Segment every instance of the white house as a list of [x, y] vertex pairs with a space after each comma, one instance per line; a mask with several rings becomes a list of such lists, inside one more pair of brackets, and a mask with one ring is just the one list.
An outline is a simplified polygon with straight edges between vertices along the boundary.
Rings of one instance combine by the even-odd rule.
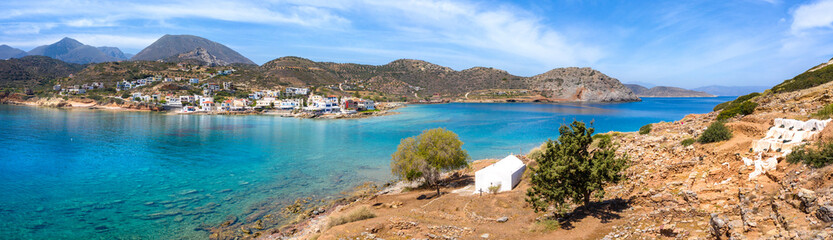
[[513, 189], [520, 181], [526, 168], [524, 163], [514, 155], [510, 155], [496, 163], [488, 166], [480, 170], [475, 173], [475, 193], [489, 193], [489, 187], [494, 186], [499, 186], [498, 192], [508, 191]]

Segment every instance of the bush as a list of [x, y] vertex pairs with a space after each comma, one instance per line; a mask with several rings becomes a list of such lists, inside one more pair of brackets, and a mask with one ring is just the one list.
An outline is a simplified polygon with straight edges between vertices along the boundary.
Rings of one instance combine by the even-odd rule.
[[377, 216], [366, 207], [362, 207], [357, 209], [356, 209], [345, 215], [340, 217], [335, 218], [331, 218], [331, 220], [329, 223], [329, 227], [332, 227], [348, 223], [373, 218]]
[[736, 105], [740, 105], [742, 103], [752, 99], [761, 95], [761, 93], [754, 92], [749, 94], [741, 96], [732, 101], [725, 102], [717, 105], [713, 108], [713, 111], [719, 111]]
[[548, 140], [543, 154], [537, 161], [538, 167], [530, 167], [531, 172], [530, 187], [527, 192], [526, 202], [530, 203], [535, 212], [548, 211], [552, 205], [557, 210], [562, 211], [571, 204], [589, 204], [591, 199], [602, 199], [605, 193], [604, 188], [608, 183], [617, 183], [625, 179], [622, 173], [627, 167], [628, 157], [624, 156], [616, 157], [616, 146], [608, 139], [602, 138], [596, 148], [590, 149], [594, 128], [586, 128], [583, 122], [574, 121], [570, 126], [561, 126], [559, 130], [560, 135], [557, 141]]
[[689, 146], [693, 144], [695, 141], [695, 139], [693, 138], [689, 138], [687, 139], [686, 139], [682, 141], [681, 140], [681, 145], [685, 146]]
[[547, 148], [546, 147], [546, 143], [547, 142], [543, 143], [538, 147], [532, 149], [527, 155], [528, 158], [537, 161], [543, 154], [543, 149]]
[[499, 185], [495, 185], [488, 187], [489, 192], [493, 194], [497, 194], [500, 188], [501, 188], [501, 184], [497, 184]]
[[642, 135], [649, 134], [652, 130], [652, 124], [648, 124], [643, 126], [639, 128], [639, 134]]
[[726, 127], [722, 121], [716, 121], [709, 126], [701, 135], [698, 139], [698, 142], [703, 143], [709, 143], [722, 141], [731, 139], [732, 135], [731, 131]]
[[833, 116], [833, 104], [830, 104], [825, 106], [812, 115], [813, 117], [825, 119], [830, 117]]
[[758, 104], [754, 102], [748, 100], [738, 104], [729, 106], [721, 111], [717, 116], [717, 120], [723, 120], [731, 118], [738, 115], [747, 115], [753, 113]]
[[799, 147], [795, 150], [786, 156], [786, 160], [790, 163], [796, 164], [797, 163], [803, 163], [815, 168], [820, 168], [833, 163], [833, 143], [826, 143], [819, 141], [815, 149], [809, 148], [805, 145]]

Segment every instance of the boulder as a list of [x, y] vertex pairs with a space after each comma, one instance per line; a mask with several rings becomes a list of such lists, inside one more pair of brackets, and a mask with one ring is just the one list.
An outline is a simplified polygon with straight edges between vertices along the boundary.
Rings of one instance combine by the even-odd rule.
[[816, 198], [815, 192], [807, 189], [801, 188], [796, 195], [796, 197], [800, 203], [799, 209], [805, 213], [809, 214], [810, 213], [814, 210], [815, 210], [817, 196]]
[[817, 209], [816, 214], [817, 218], [825, 222], [833, 222], [833, 206], [829, 205], [824, 205], [826, 206], [822, 206]]
[[499, 217], [501, 218], [496, 219], [496, 222], [502, 223], [507, 222], [509, 218], [505, 216], [503, 217]]
[[728, 238], [729, 236], [729, 227], [725, 220], [724, 220], [717, 215], [719, 214], [713, 213], [711, 216], [710, 222], [711, 230], [712, 235], [717, 239], [721, 239]]

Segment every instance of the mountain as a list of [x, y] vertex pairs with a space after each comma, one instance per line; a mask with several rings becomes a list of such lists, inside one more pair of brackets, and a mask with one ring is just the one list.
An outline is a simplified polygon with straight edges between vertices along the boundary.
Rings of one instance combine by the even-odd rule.
[[748, 94], [754, 92], [762, 92], [771, 87], [765, 86], [729, 86], [713, 85], [708, 86], [700, 87], [692, 89], [692, 90], [704, 92], [714, 95], [721, 96], [740, 96]]
[[57, 78], [66, 77], [81, 70], [83, 66], [79, 64], [67, 63], [57, 59], [43, 56], [25, 56], [25, 57], [6, 60], [0, 60], [0, 88], [5, 87], [31, 87], [39, 85], [44, 85]]
[[129, 59], [126, 54], [125, 54], [119, 49], [115, 47], [110, 47], [103, 46], [97, 48], [104, 53], [109, 56], [117, 59], [124, 60]]
[[635, 84], [625, 84], [625, 86], [632, 90], [634, 93], [640, 97], [716, 97], [716, 96], [705, 92], [699, 91], [695, 91], [681, 88], [664, 86], [659, 86], [648, 88]]
[[200, 37], [189, 35], [165, 35], [141, 51], [130, 59], [134, 61], [141, 60], [149, 61], [187, 59], [210, 60], [209, 64], [215, 64], [226, 65], [234, 63], [255, 64], [255, 63], [233, 50], [221, 44]]
[[20, 58], [24, 56], [26, 56], [26, 52], [22, 50], [8, 46], [9, 45], [0, 45], [0, 60], [3, 60], [13, 58]]
[[261, 65], [262, 76], [258, 82], [263, 83], [301, 86], [306, 85], [330, 85], [344, 83], [363, 86], [367, 88], [391, 94], [413, 96], [417, 94], [424, 97], [438, 94], [453, 97], [460, 97], [471, 91], [494, 89], [527, 89], [556, 101], [589, 101], [593, 102], [614, 101], [639, 101], [640, 99], [616, 79], [589, 68], [560, 68], [531, 77], [522, 77], [513, 75], [503, 70], [484, 67], [475, 67], [461, 71], [419, 60], [407, 59], [396, 60], [387, 64], [378, 66], [370, 65], [317, 62], [297, 57], [282, 57]]
[[121, 51], [113, 47], [103, 47], [104, 51], [100, 48], [92, 47], [94, 46], [85, 45], [72, 38], [64, 38], [54, 44], [41, 46], [35, 48], [28, 52], [28, 55], [38, 55], [45, 56], [61, 60], [66, 62], [82, 64], [93, 63], [107, 62], [125, 60], [123, 54], [120, 55]]

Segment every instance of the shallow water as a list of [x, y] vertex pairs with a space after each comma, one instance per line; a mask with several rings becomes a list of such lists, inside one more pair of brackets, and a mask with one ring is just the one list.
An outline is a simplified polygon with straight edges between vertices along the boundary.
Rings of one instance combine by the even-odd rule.
[[0, 105], [0, 236], [5, 239], [203, 239], [208, 233], [194, 230], [199, 224], [218, 224], [228, 215], [242, 216], [254, 206], [266, 200], [287, 200], [311, 195], [322, 196], [334, 195], [365, 181], [390, 181], [389, 159], [401, 139], [435, 127], [444, 127], [459, 134], [472, 159], [499, 158], [511, 153], [526, 152], [547, 139], [556, 137], [558, 127], [573, 120], [593, 121], [597, 132], [632, 131], [647, 123], [678, 120], [687, 114], [709, 112], [714, 105], [734, 98], [655, 98], [636, 103], [601, 104], [540, 104], [524, 103], [504, 104], [460, 103], [433, 105], [414, 105], [398, 110], [401, 114], [368, 119], [326, 120], [283, 118], [271, 116], [245, 116], [169, 115], [154, 113], [55, 109]]

